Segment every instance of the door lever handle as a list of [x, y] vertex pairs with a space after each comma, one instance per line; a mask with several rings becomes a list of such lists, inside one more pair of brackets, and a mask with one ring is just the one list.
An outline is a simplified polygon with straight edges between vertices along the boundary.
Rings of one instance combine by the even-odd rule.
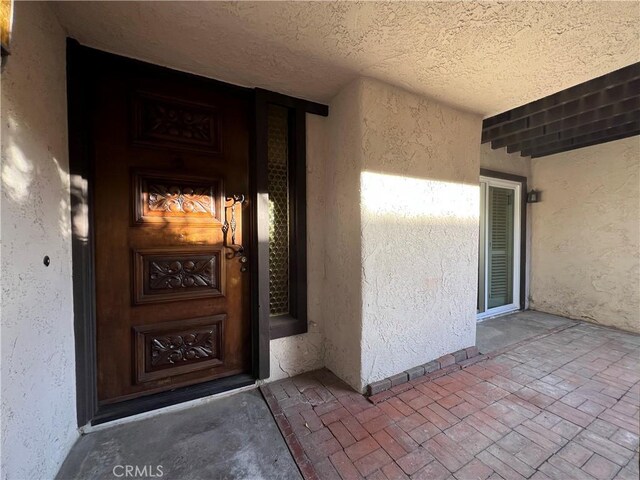
[[[245, 200], [245, 196], [242, 194], [237, 194], [226, 198], [227, 202], [231, 202], [231, 204], [225, 206], [225, 220], [222, 229], [224, 236], [224, 246], [232, 251], [227, 254], [227, 258], [233, 258], [239, 256], [243, 256], [244, 252], [244, 248], [242, 244], [236, 243], [236, 232], [237, 228], [236, 213], [236, 205], [242, 205]], [[230, 222], [227, 218], [227, 209], [231, 209]], [[229, 243], [227, 239], [229, 230], [231, 231], [231, 242]]]

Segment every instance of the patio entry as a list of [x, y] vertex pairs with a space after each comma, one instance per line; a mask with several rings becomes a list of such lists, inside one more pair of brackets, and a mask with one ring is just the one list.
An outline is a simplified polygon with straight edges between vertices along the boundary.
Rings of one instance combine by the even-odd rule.
[[521, 309], [524, 295], [521, 289], [524, 264], [522, 260], [524, 251], [524, 207], [523, 194], [526, 190], [521, 177], [505, 178], [511, 176], [503, 175], [499, 178], [482, 175], [480, 179], [480, 225], [478, 285], [478, 298], [477, 315], [478, 319]]
[[193, 81], [170, 71], [150, 71], [141, 66], [135, 69], [112, 68], [98, 72], [91, 82], [91, 138], [95, 188], [94, 204], [98, 403], [103, 405], [250, 371], [249, 274], [248, 270], [247, 227], [248, 168], [250, 145], [250, 103], [246, 96]]

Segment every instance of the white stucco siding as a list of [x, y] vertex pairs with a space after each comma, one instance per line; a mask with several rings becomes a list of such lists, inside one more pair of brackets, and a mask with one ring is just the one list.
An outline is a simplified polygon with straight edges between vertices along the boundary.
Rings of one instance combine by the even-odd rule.
[[532, 186], [542, 192], [541, 202], [531, 205], [532, 225], [532, 255], [531, 308], [538, 310], [616, 327], [640, 333], [640, 139], [636, 136], [624, 139], [532, 160]]
[[362, 328], [361, 313], [362, 298], [361, 285], [361, 243], [359, 185], [362, 162], [362, 102], [363, 80], [356, 80], [343, 89], [330, 103], [327, 130], [327, 144], [325, 174], [325, 227], [323, 233], [325, 244], [325, 282], [323, 306], [325, 341], [325, 366], [357, 389], [360, 385]]
[[[2, 479], [37, 479], [53, 478], [78, 434], [76, 427], [75, 370], [73, 324], [68, 160], [67, 138], [65, 34], [48, 5], [43, 3], [15, 2], [12, 53], [2, 74], [1, 96], [2, 128], [1, 264], [2, 282], [1, 370], [2, 422]], [[45, 254], [52, 260], [48, 268], [42, 263]]]
[[[479, 191], [478, 183], [481, 116], [462, 112], [392, 86], [361, 77], [347, 86], [330, 102], [329, 118], [307, 118], [308, 210], [309, 334], [271, 341], [271, 380], [325, 366], [360, 391], [369, 383], [432, 360], [440, 356], [475, 344]], [[322, 361], [316, 361], [318, 352], [323, 352]]]
[[380, 82], [366, 79], [363, 84], [363, 160], [360, 178], [360, 198], [362, 258], [362, 363], [360, 387], [446, 354], [475, 344], [475, 327], [479, 196], [478, 179], [481, 117], [464, 113]]
[[524, 177], [529, 178], [531, 174], [531, 157], [522, 157], [519, 151], [508, 154], [506, 147], [492, 150], [490, 141], [481, 145], [480, 150], [480, 166], [481, 168]]
[[307, 299], [308, 333], [274, 340], [270, 342], [270, 381], [276, 380], [324, 367], [324, 338], [322, 329], [324, 273], [324, 227], [326, 204], [324, 192], [324, 162], [326, 146], [325, 133], [326, 118], [315, 115], [307, 114], [306, 136], [307, 150], [306, 160], [307, 167]]

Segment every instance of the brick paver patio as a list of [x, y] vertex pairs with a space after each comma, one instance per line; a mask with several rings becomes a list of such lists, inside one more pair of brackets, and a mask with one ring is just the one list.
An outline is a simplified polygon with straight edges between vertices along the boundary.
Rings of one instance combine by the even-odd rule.
[[514, 479], [559, 480], [623, 479], [638, 480], [638, 444], [640, 389], [640, 336], [582, 323], [564, 330], [526, 342], [494, 357], [438, 377], [422, 377], [395, 388], [394, 395], [376, 405], [354, 391], [325, 369], [267, 385], [263, 392], [301, 470], [306, 479], [395, 479], [412, 478], [430, 480]]

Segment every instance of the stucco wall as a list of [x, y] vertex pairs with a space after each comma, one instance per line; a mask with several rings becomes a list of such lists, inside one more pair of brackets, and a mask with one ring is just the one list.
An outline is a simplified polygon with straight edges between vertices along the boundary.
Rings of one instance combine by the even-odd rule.
[[330, 103], [326, 129], [325, 196], [326, 217], [323, 236], [325, 240], [325, 284], [323, 304], [325, 342], [325, 366], [357, 389], [360, 385], [362, 324], [361, 317], [361, 305], [362, 299], [361, 286], [362, 266], [361, 261], [360, 192], [359, 186], [363, 155], [362, 140], [362, 98], [364, 85], [362, 80], [356, 80], [343, 89]]
[[478, 182], [481, 117], [460, 111], [380, 82], [366, 79], [363, 83], [363, 106], [362, 117], [363, 159], [360, 176], [361, 190], [360, 206], [362, 253], [362, 368], [360, 381], [362, 386], [449, 353], [475, 344], [475, 333], [479, 192]]
[[[1, 262], [2, 284], [1, 368], [2, 420], [2, 479], [52, 479], [76, 437], [75, 372], [73, 329], [68, 160], [67, 146], [65, 33], [55, 19], [49, 5], [41, 3], [16, 2], [12, 53], [2, 74], [1, 97], [2, 130]], [[51, 258], [51, 265], [45, 268], [43, 261], [45, 254]]]
[[324, 330], [325, 331], [325, 365], [358, 390], [367, 384], [475, 343], [475, 320], [478, 224], [478, 189], [480, 116], [460, 112], [425, 98], [368, 78], [360, 78], [346, 87], [330, 102], [330, 115], [327, 121], [326, 182]]
[[324, 257], [325, 235], [324, 231], [325, 213], [324, 176], [324, 160], [326, 143], [324, 133], [326, 118], [309, 114], [306, 121], [307, 133], [307, 276], [308, 287], [307, 308], [309, 332], [305, 334], [277, 339], [270, 342], [270, 381], [279, 379], [320, 368], [324, 366], [324, 340], [322, 330], [324, 271]]
[[531, 174], [531, 161], [530, 157], [521, 157], [520, 152], [508, 153], [506, 148], [492, 149], [490, 143], [483, 143], [480, 148], [480, 167], [482, 168], [529, 178]]
[[367, 384], [475, 343], [475, 321], [479, 192], [478, 188], [480, 116], [459, 111], [372, 79], [360, 78], [348, 85], [331, 101], [329, 118], [307, 116], [308, 260], [310, 333], [271, 341], [271, 380], [325, 366], [357, 389], [363, 389]]
[[629, 138], [532, 160], [532, 186], [542, 192], [541, 202], [531, 206], [532, 222], [532, 258], [531, 305], [533, 309], [640, 332], [640, 139], [636, 136]]

